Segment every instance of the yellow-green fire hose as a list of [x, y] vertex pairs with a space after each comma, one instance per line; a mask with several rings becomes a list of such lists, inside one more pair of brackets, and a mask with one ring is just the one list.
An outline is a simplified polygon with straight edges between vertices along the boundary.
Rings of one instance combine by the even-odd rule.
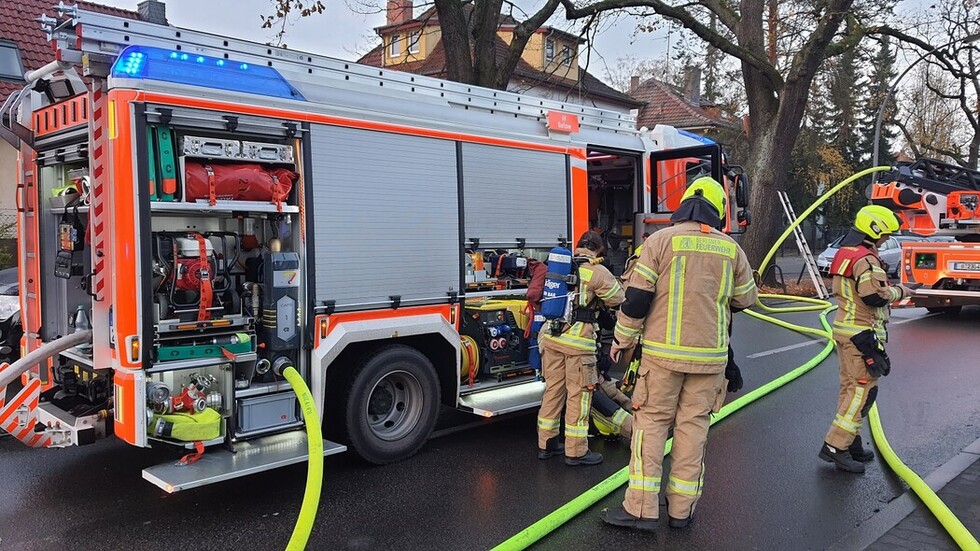
[[[836, 307], [824, 300], [802, 297], [763, 294], [757, 306], [770, 313], [788, 313], [820, 310], [820, 321], [824, 331], [799, 325], [746, 309], [748, 315], [800, 333], [814, 335], [828, 341], [822, 351], [806, 363], [727, 404], [711, 420], [711, 426], [752, 402], [792, 381], [821, 363], [833, 351], [834, 343], [826, 315]], [[980, 551], [977, 541], [927, 485], [897, 457], [884, 438], [875, 404], [871, 409], [869, 419], [873, 435], [880, 453], [891, 468], [916, 492], [962, 549]], [[525, 549], [629, 481], [627, 466], [527, 528], [495, 547], [493, 551], [508, 551]], [[767, 254], [759, 268], [760, 273], [765, 269], [779, 247], [796, 226], [839, 190], [865, 175], [891, 169], [885, 165], [858, 172], [839, 183], [806, 209], [798, 219], [786, 229]], [[762, 304], [762, 298], [786, 299], [810, 304], [805, 306], [774, 308]], [[665, 445], [665, 455], [671, 451], [672, 438]]]
[[315, 520], [321, 493], [323, 469], [323, 442], [320, 424], [320, 418], [316, 408], [312, 394], [299, 373], [293, 366], [288, 366], [281, 373], [291, 385], [298, 398], [303, 414], [307, 432], [308, 448], [308, 465], [307, 482], [300, 512], [292, 534], [287, 546], [287, 551], [297, 551], [305, 549]]

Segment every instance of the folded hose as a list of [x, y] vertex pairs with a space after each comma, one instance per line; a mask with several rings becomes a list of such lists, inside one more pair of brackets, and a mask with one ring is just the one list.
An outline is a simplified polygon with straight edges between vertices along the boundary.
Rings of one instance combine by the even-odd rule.
[[[744, 311], [748, 315], [787, 329], [828, 340], [821, 352], [799, 367], [725, 405], [710, 421], [711, 426], [745, 406], [798, 378], [826, 359], [834, 349], [832, 330], [825, 316], [836, 307], [826, 300], [773, 294], [761, 294], [756, 307], [771, 314], [813, 311], [820, 311], [819, 318], [824, 330], [798, 325], [750, 310]], [[535, 543], [627, 482], [629, 466], [627, 466], [535, 523], [495, 547], [493, 551], [522, 550]], [[874, 439], [889, 466], [918, 494], [962, 549], [980, 551], [977, 541], [925, 483], [898, 459], [885, 440], [875, 404], [870, 411], [869, 418]], [[890, 170], [889, 166], [878, 166], [858, 172], [837, 184], [805, 210], [781, 235], [765, 257], [758, 270], [761, 274], [784, 241], [800, 223], [833, 195], [857, 179], [872, 173]], [[789, 300], [806, 303], [808, 306], [770, 307], [762, 303], [763, 298]], [[673, 439], [668, 439], [665, 448], [665, 455], [670, 454]]]

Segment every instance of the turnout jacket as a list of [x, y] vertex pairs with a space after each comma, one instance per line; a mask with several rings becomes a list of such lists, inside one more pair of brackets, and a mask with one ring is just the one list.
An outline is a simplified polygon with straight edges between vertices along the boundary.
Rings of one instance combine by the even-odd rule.
[[[617, 307], [624, 301], [624, 291], [618, 279], [605, 267], [599, 264], [593, 265], [587, 262], [581, 264], [578, 269], [579, 281], [575, 303], [577, 307], [583, 308], [589, 306], [597, 298], [608, 307]], [[552, 335], [546, 325], [540, 332], [540, 339], [547, 342], [550, 348], [561, 350], [568, 355], [595, 355], [597, 345], [596, 340], [597, 324], [579, 321], [564, 327], [562, 333], [556, 336]], [[574, 257], [596, 258], [595, 253], [585, 248], [577, 248], [574, 253]]]
[[850, 337], [868, 329], [873, 329], [882, 342], [887, 342], [887, 332], [885, 327], [890, 315], [889, 304], [910, 296], [909, 290], [901, 285], [890, 285], [886, 272], [874, 246], [841, 247], [836, 254], [831, 270], [833, 277], [833, 291], [839, 305], [833, 325], [833, 336], [836, 341], [849, 342]]
[[755, 303], [758, 293], [751, 268], [743, 251], [731, 237], [708, 226], [694, 221], [685, 221], [656, 232], [647, 239], [627, 283], [626, 299], [617, 318], [615, 337], [619, 343], [628, 343], [642, 335], [642, 358], [654, 358], [657, 365], [677, 372], [708, 374], [723, 372], [728, 361], [729, 326], [732, 309], [741, 310]]

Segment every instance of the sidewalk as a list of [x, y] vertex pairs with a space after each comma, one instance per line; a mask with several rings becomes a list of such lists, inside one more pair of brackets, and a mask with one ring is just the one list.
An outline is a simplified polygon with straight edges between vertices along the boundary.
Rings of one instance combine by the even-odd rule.
[[[916, 509], [879, 539], [867, 548], [870, 551], [884, 551], [893, 549], [910, 550], [958, 550], [958, 546], [923, 503], [917, 501]], [[947, 484], [937, 494], [975, 537], [980, 535], [980, 460], [975, 460], [973, 464]], [[980, 459], [980, 454], [975, 457]]]

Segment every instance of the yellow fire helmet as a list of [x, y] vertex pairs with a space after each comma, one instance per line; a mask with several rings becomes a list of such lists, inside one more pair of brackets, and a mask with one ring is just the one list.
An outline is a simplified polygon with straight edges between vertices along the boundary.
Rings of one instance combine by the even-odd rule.
[[708, 201], [712, 206], [716, 208], [720, 218], [725, 218], [726, 195], [724, 189], [716, 180], [709, 176], [704, 176], [695, 180], [690, 184], [682, 197], [682, 202], [692, 197], [699, 196]]
[[861, 208], [856, 215], [855, 224], [855, 228], [859, 231], [867, 235], [876, 241], [884, 235], [890, 234], [899, 230], [900, 226], [900, 222], [894, 213], [889, 209], [880, 205], [869, 205]]

